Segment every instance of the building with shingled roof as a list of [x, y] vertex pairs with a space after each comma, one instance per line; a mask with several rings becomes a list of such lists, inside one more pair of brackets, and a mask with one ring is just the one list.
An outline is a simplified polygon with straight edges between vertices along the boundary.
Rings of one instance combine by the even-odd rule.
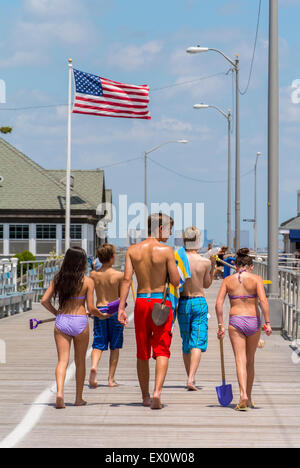
[[[25, 250], [29, 250], [38, 258], [45, 258], [52, 250], [59, 254], [64, 253], [65, 223], [65, 211], [66, 189], [65, 185], [66, 171], [62, 170], [48, 170], [42, 167], [0, 137], [0, 258], [12, 256]], [[80, 246], [85, 249], [88, 255], [94, 255], [97, 248], [105, 239], [105, 228], [111, 219], [111, 210], [107, 209], [112, 200], [112, 191], [105, 188], [104, 170], [71, 170], [71, 246]], [[97, 232], [102, 229], [101, 237], [97, 237], [96, 230], [98, 224]]]

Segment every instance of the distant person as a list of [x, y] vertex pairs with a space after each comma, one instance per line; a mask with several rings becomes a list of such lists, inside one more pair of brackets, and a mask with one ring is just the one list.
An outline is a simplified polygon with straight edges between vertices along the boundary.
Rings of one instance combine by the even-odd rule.
[[[115, 375], [119, 358], [120, 349], [123, 347], [123, 327], [119, 322], [116, 314], [104, 321], [94, 317], [94, 336], [92, 356], [92, 362], [90, 374], [89, 383], [92, 388], [97, 388], [98, 384], [97, 379], [97, 373], [98, 367], [103, 351], [107, 351], [110, 347], [110, 354], [108, 384], [109, 388], [119, 386], [115, 380]], [[109, 304], [119, 299], [121, 282], [124, 274], [114, 269], [116, 249], [112, 244], [104, 244], [98, 248], [97, 254], [101, 268], [97, 271], [91, 271], [90, 276], [94, 283], [97, 299], [97, 307], [101, 312], [105, 313]]]
[[[87, 404], [83, 399], [83, 391], [86, 372], [86, 356], [89, 340], [89, 328], [88, 319], [85, 306], [86, 302], [89, 313], [103, 319], [107, 318], [107, 315], [98, 311], [94, 304], [94, 284], [92, 280], [85, 276], [88, 261], [85, 251], [79, 247], [71, 247], [66, 253], [61, 268], [42, 298], [41, 303], [46, 309], [56, 316], [56, 322], [54, 332], [58, 355], [58, 362], [56, 370], [57, 393], [56, 404], [57, 409], [65, 409], [64, 396], [64, 386], [67, 368], [69, 363], [71, 343], [73, 340], [75, 351], [76, 379], [76, 395], [75, 406], [82, 406]], [[51, 303], [51, 298], [58, 299], [59, 307], [58, 311]]]
[[226, 278], [223, 282], [217, 298], [216, 307], [216, 311], [218, 322], [222, 329], [221, 333], [218, 329], [218, 338], [223, 339], [225, 332], [225, 327], [223, 317], [223, 306], [226, 295], [228, 294], [231, 306], [229, 325], [229, 334], [235, 357], [237, 374], [240, 390], [240, 400], [235, 409], [239, 411], [245, 411], [250, 407], [254, 408], [254, 403], [252, 399], [252, 391], [254, 379], [254, 367], [255, 355], [261, 335], [261, 324], [260, 311], [258, 305], [258, 298], [265, 320], [265, 330], [268, 337], [272, 332], [269, 315], [269, 306], [264, 287], [263, 281], [261, 277], [252, 273], [253, 269], [253, 260], [249, 255], [249, 249], [245, 248], [238, 251], [236, 261], [237, 273]]
[[[166, 304], [171, 309], [166, 323], [160, 326], [155, 325], [152, 319], [153, 304], [162, 302], [163, 294], [168, 277], [174, 287], [179, 287], [180, 278], [177, 268], [173, 251], [171, 247], [161, 244], [167, 242], [171, 234], [174, 221], [167, 215], [160, 213], [150, 215], [148, 219], [148, 239], [130, 247], [126, 255], [124, 279], [122, 283], [119, 313], [119, 320], [125, 327], [129, 321], [125, 308], [125, 303], [128, 296], [134, 271], [137, 278], [138, 288], [134, 314], [137, 351], [137, 369], [139, 382], [142, 394], [143, 405], [148, 406], [154, 410], [162, 408], [161, 397], [162, 389], [167, 372], [170, 355], [170, 349], [172, 337], [172, 329], [173, 315], [171, 302], [167, 299]], [[149, 360], [151, 356], [151, 347], [153, 351], [153, 357], [156, 361], [155, 386], [152, 401], [149, 390]]]
[[197, 391], [195, 379], [196, 373], [199, 366], [202, 354], [207, 351], [208, 337], [208, 308], [204, 290], [211, 286], [213, 279], [216, 260], [212, 257], [210, 260], [198, 254], [201, 243], [201, 231], [195, 227], [189, 227], [184, 232], [184, 245], [190, 266], [191, 274], [191, 278], [186, 280], [181, 293], [177, 315], [181, 333], [183, 357], [187, 375], [187, 389], [191, 391]]
[[236, 258], [232, 256], [226, 256], [225, 259], [226, 263], [230, 264], [234, 268], [232, 268], [228, 265], [224, 265], [223, 273], [224, 279], [229, 276], [235, 272], [235, 266]]
[[[217, 260], [216, 265], [216, 267], [214, 275], [214, 279], [216, 279], [223, 278], [224, 266], [219, 260]], [[218, 256], [220, 260], [224, 260], [225, 255], [228, 250], [228, 247], [224, 246], [219, 250]]]

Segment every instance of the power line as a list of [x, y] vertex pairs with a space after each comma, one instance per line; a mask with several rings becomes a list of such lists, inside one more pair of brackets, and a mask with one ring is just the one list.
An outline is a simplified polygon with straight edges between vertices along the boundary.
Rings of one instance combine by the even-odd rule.
[[117, 162], [109, 165], [103, 166], [101, 166], [101, 169], [105, 169], [116, 166], [126, 164], [131, 162], [134, 161], [144, 159], [141, 156], [139, 157], [133, 158], [126, 160]]
[[[153, 163], [159, 166], [167, 171], [172, 173], [182, 178], [193, 181], [197, 182], [206, 183], [225, 183], [229, 180], [228, 179], [220, 180], [208, 180], [200, 179], [184, 175], [184, 174], [178, 172], [173, 169], [166, 166], [154, 160], [150, 157], [148, 155], [148, 159], [150, 159], [152, 163]], [[244, 177], [248, 175], [254, 171], [254, 169], [252, 169], [240, 176]]]
[[259, 28], [261, 12], [261, 8], [262, 2], [263, 1], [259, 0], [258, 18], [257, 20], [256, 33], [255, 37], [253, 53], [251, 63], [249, 76], [247, 85], [244, 91], [239, 90], [239, 92], [241, 95], [245, 95], [248, 91], [250, 85], [253, 69], [254, 62], [257, 44]]
[[171, 88], [188, 84], [190, 84], [204, 80], [212, 78], [218, 76], [223, 75], [227, 75], [228, 73], [228, 71], [221, 72], [210, 75], [203, 76], [197, 79], [187, 81], [183, 81], [175, 84], [169, 85], [167, 85], [163, 87], [151, 89], [151, 92], [153, 92], [165, 89]]

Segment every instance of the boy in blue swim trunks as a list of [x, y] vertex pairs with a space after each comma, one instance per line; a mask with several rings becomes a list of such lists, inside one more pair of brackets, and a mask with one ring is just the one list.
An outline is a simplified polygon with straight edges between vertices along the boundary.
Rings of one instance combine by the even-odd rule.
[[208, 259], [198, 254], [201, 243], [201, 233], [196, 227], [190, 227], [185, 230], [184, 235], [184, 244], [189, 262], [191, 271], [191, 278], [187, 279], [183, 287], [180, 298], [178, 310], [178, 319], [183, 345], [183, 358], [188, 378], [187, 385], [187, 389], [193, 391], [197, 390], [195, 383], [195, 376], [200, 363], [202, 352], [206, 352], [207, 348], [208, 332], [208, 327], [207, 323], [208, 317], [208, 308], [205, 296], [204, 289], [209, 288], [213, 280], [215, 266], [216, 262], [214, 258]]
[[[115, 380], [115, 374], [119, 358], [119, 351], [123, 345], [123, 333], [124, 327], [119, 323], [117, 313], [105, 320], [101, 320], [96, 317], [94, 319], [94, 336], [92, 356], [92, 362], [89, 383], [92, 388], [97, 388], [98, 384], [97, 379], [97, 375], [98, 365], [102, 355], [103, 351], [107, 351], [110, 346], [110, 357], [108, 383], [108, 387], [115, 387], [118, 385]], [[90, 276], [93, 280], [95, 284], [95, 288], [97, 299], [97, 306], [100, 311], [107, 312], [107, 305], [120, 298], [120, 288], [123, 278], [123, 274], [113, 268], [115, 261], [115, 255], [116, 251], [114, 246], [110, 244], [104, 244], [98, 248], [97, 256], [102, 264], [100, 270], [91, 272]]]

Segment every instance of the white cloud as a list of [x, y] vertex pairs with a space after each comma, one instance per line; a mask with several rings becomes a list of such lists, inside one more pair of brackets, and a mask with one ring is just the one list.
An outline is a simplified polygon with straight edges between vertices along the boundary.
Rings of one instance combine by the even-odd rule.
[[291, 85], [287, 87], [282, 87], [280, 90], [280, 118], [281, 122], [290, 124], [295, 123], [300, 123], [300, 104], [294, 104], [292, 101], [292, 93], [294, 90]]
[[50, 56], [49, 51], [55, 47], [67, 47], [76, 45], [78, 50], [85, 50], [86, 46], [91, 43], [95, 36], [95, 31], [89, 20], [86, 16], [86, 9], [81, 0], [24, 0], [23, 4], [23, 8], [13, 22], [10, 34], [6, 41], [6, 54], [1, 53], [0, 65], [4, 68], [25, 66], [28, 65], [38, 65], [49, 63]]
[[47, 62], [47, 58], [35, 50], [21, 50], [15, 52], [6, 58], [0, 58], [0, 67], [5, 68], [11, 68], [24, 66], [24, 67], [36, 64], [38, 63], [43, 64]]
[[75, 12], [81, 11], [82, 7], [81, 3], [77, 0], [25, 0], [24, 3], [25, 9], [31, 14], [42, 17], [50, 17], [48, 16], [56, 17], [60, 16], [71, 15]]
[[140, 69], [145, 66], [150, 65], [162, 50], [162, 43], [154, 40], [146, 43], [140, 46], [132, 45], [123, 46], [125, 44], [114, 44], [109, 52], [109, 56], [108, 61], [110, 65], [128, 71]]

